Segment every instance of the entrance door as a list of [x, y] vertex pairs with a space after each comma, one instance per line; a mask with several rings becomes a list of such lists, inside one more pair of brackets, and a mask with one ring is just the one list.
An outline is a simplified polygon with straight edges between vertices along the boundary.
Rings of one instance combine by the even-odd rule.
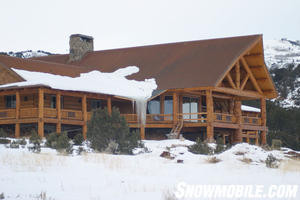
[[184, 119], [191, 119], [187, 121], [193, 122], [197, 122], [197, 120], [192, 120], [198, 118], [198, 115], [195, 113], [198, 113], [198, 104], [199, 100], [198, 98], [188, 97], [183, 97], [182, 112], [184, 113], [183, 118]]

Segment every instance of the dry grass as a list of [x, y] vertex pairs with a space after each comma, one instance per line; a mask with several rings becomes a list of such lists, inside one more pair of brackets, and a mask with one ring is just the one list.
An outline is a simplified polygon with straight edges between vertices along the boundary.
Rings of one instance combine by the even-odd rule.
[[300, 160], [295, 160], [292, 159], [288, 160], [282, 161], [279, 168], [285, 172], [300, 172]]
[[244, 152], [239, 151], [234, 153], [236, 155], [244, 155], [246, 153]]
[[208, 157], [206, 160], [206, 162], [213, 164], [217, 163], [221, 161], [222, 160], [218, 158], [215, 156], [211, 156], [213, 157]]
[[243, 159], [240, 159], [240, 161], [246, 163], [244, 164], [249, 164], [253, 162], [253, 160], [251, 158], [243, 157]]
[[58, 157], [54, 155], [48, 154], [37, 154], [27, 153], [23, 152], [25, 153], [17, 154], [18, 155], [8, 153], [6, 154], [2, 154], [0, 158], [0, 162], [2, 166], [3, 165], [9, 166], [13, 169], [18, 171], [20, 169], [27, 171], [43, 171], [47, 168], [51, 166], [61, 166], [65, 165], [65, 161], [64, 157]]
[[82, 157], [85, 162], [87, 162], [97, 164], [103, 164], [104, 166], [105, 167], [109, 169], [113, 169], [117, 170], [125, 167], [124, 164], [123, 160], [117, 156], [101, 153], [84, 153]]
[[163, 199], [166, 200], [177, 200], [176, 196], [175, 196], [174, 192], [173, 192], [169, 190], [164, 190], [163, 193]]

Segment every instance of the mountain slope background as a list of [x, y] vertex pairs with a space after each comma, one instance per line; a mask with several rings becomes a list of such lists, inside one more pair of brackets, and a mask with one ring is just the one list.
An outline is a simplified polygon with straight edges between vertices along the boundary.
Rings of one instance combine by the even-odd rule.
[[[284, 146], [297, 150], [300, 150], [300, 40], [296, 41], [283, 38], [279, 40], [268, 40], [264, 41], [264, 52], [265, 60], [278, 92], [278, 96], [275, 100], [267, 101], [267, 113], [268, 119], [267, 123], [269, 130], [267, 139], [270, 146], [273, 139], [280, 139]], [[13, 52], [0, 52], [0, 54], [22, 58], [27, 58], [52, 55], [52, 53], [40, 50], [36, 51], [28, 50], [27, 51]], [[242, 103], [252, 106], [259, 107], [259, 101], [248, 101]]]

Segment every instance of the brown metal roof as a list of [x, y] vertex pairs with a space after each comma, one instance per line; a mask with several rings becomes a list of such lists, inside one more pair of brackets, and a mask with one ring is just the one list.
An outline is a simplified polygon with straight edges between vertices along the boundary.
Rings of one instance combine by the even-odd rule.
[[[97, 69], [103, 72], [111, 72], [123, 67], [134, 65], [140, 67], [140, 72], [128, 78], [139, 80], [143, 80], [149, 78], [155, 78], [158, 85], [158, 89], [187, 88], [206, 86], [215, 86], [218, 81], [239, 57], [243, 53], [256, 42], [261, 39], [261, 35], [246, 36], [205, 40], [174, 43], [146, 46], [127, 48], [88, 52], [81, 61], [72, 63], [72, 65], [87, 67], [90, 69]], [[55, 55], [44, 57], [34, 58], [30, 60], [36, 60], [68, 64], [68, 54], [65, 55]], [[57, 71], [53, 69], [53, 72]]]
[[25, 59], [13, 57], [8, 56], [0, 55], [0, 63], [5, 65], [6, 67], [11, 68], [21, 69], [23, 70], [41, 72], [49, 73], [59, 75], [74, 77], [78, 76], [81, 73], [91, 71], [92, 69], [88, 67], [79, 67], [81, 66], [63, 64], [52, 62], [41, 61], [39, 60]]

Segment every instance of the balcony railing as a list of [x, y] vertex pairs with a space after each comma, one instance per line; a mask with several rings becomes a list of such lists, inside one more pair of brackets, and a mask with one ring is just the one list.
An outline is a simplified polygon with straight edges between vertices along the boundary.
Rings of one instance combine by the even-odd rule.
[[180, 119], [181, 119], [185, 122], [202, 123], [206, 122], [207, 118], [207, 114], [206, 112], [203, 112], [199, 113], [180, 113], [178, 114], [179, 118]]
[[[177, 117], [180, 121], [181, 119], [186, 123], [207, 123], [207, 112], [201, 112], [199, 113], [181, 113], [177, 114]], [[150, 124], [157, 123], [173, 123], [173, 114], [146, 114], [146, 123]], [[83, 112], [80, 110], [75, 110], [61, 109], [61, 119], [66, 120], [74, 120], [83, 121]], [[214, 121], [216, 122], [229, 123], [233, 123], [231, 124], [237, 123], [237, 119], [234, 115], [230, 114], [222, 113], [214, 113]], [[38, 108], [21, 108], [19, 114], [19, 119], [38, 118]], [[0, 109], [0, 120], [11, 119], [16, 119], [16, 109]], [[261, 118], [259, 117], [242, 116], [241, 123], [249, 125], [261, 125]], [[58, 114], [56, 109], [52, 108], [44, 108], [44, 117], [49, 118], [56, 119]], [[128, 123], [137, 123], [138, 119], [137, 114], [121, 114], [121, 116], [124, 116]], [[88, 111], [88, 120], [90, 120], [92, 113]]]
[[214, 121], [220, 122], [231, 123], [236, 123], [236, 118], [235, 116], [231, 114], [219, 113], [214, 113]]
[[3, 109], [1, 110], [0, 111], [0, 119], [12, 119], [16, 118], [16, 113], [15, 109]]
[[259, 125], [261, 124], [261, 118], [257, 117], [242, 116], [242, 123], [244, 124]]

